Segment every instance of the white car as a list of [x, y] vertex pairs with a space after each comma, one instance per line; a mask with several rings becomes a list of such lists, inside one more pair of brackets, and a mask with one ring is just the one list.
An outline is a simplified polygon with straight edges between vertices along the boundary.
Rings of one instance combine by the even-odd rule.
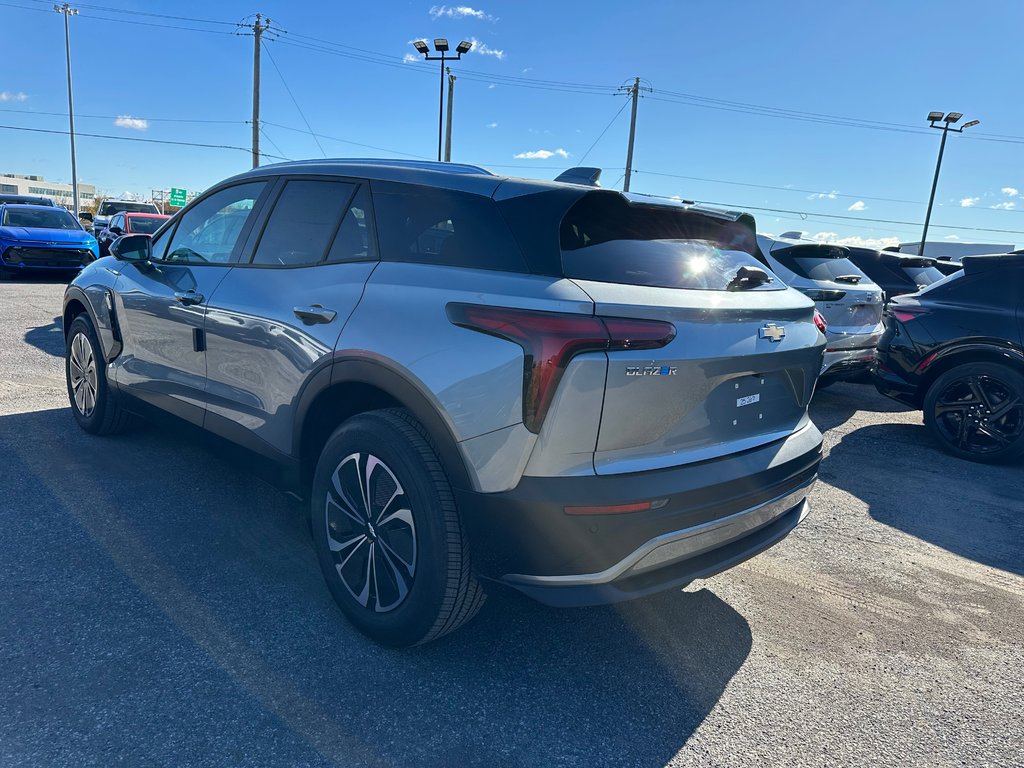
[[811, 298], [828, 324], [826, 334], [827, 344], [819, 381], [819, 387], [840, 380], [864, 380], [876, 358], [876, 347], [885, 329], [882, 322], [883, 290], [848, 259], [849, 251], [845, 247], [825, 244], [803, 239], [796, 233], [787, 233], [778, 237], [757, 235], [758, 245], [771, 270], [787, 284]]

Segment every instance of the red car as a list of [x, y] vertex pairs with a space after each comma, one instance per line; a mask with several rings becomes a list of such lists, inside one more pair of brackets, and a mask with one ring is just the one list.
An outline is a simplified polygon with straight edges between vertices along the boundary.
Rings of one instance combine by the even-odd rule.
[[133, 213], [123, 212], [114, 215], [105, 229], [101, 231], [97, 238], [101, 256], [109, 255], [109, 245], [120, 236], [128, 234], [141, 234], [152, 235], [171, 217], [167, 215], [142, 213]]

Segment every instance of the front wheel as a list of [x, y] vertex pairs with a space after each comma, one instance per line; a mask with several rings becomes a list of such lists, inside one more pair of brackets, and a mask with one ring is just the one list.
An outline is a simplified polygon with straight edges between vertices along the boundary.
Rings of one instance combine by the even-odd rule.
[[73, 415], [81, 428], [90, 433], [98, 435], [114, 434], [123, 430], [128, 423], [130, 417], [120, 406], [106, 378], [106, 371], [97, 335], [88, 315], [80, 314], [72, 322], [67, 333], [65, 366], [68, 395]]
[[940, 375], [928, 389], [924, 404], [925, 424], [946, 450], [956, 456], [977, 462], [992, 463], [1010, 461], [1024, 456], [1024, 374], [1005, 365], [994, 363], [971, 363], [958, 366]]
[[357, 415], [340, 426], [326, 443], [317, 466], [311, 493], [311, 528], [317, 557], [328, 588], [344, 614], [358, 630], [379, 643], [390, 646], [409, 646], [428, 642], [455, 630], [474, 616], [484, 601], [484, 594], [471, 570], [468, 549], [448, 478], [424, 428], [404, 409], [385, 409]]

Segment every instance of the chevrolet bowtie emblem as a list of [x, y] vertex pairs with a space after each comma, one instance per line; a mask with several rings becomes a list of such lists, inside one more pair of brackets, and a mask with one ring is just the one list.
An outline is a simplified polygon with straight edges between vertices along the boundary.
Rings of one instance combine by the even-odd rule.
[[759, 338], [764, 339], [768, 339], [775, 343], [780, 342], [786, 335], [785, 328], [777, 326], [775, 323], [769, 323], [759, 329]]

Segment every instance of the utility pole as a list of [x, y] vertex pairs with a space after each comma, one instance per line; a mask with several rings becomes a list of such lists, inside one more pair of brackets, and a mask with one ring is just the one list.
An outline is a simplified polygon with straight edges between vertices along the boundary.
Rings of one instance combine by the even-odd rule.
[[258, 167], [260, 162], [260, 131], [259, 122], [260, 100], [260, 64], [261, 44], [263, 32], [269, 28], [271, 22], [270, 18], [264, 19], [258, 12], [255, 16], [255, 21], [251, 27], [254, 37], [253, 82], [252, 115], [252, 168]]
[[634, 146], [636, 121], [639, 95], [641, 91], [651, 91], [652, 89], [647, 87], [641, 88], [640, 83], [640, 78], [636, 77], [633, 84], [627, 88], [624, 86], [618, 90], [620, 93], [624, 92], [629, 94], [632, 100], [632, 104], [630, 126], [628, 144], [626, 165], [624, 179], [623, 191], [628, 193], [630, 186]]
[[969, 121], [959, 128], [952, 127], [963, 117], [962, 113], [951, 112], [944, 116], [942, 112], [935, 111], [928, 114], [928, 118], [931, 128], [942, 130], [942, 136], [926, 214], [918, 256], [924, 256], [928, 229], [947, 136], [950, 131], [961, 133], [967, 128], [980, 124], [978, 120]]
[[70, 136], [73, 206], [74, 214], [77, 220], [80, 212], [79, 203], [76, 156], [72, 85], [69, 26], [69, 17], [78, 14], [78, 10], [73, 8], [66, 2], [62, 5], [54, 5], [54, 10], [63, 14], [64, 18], [66, 49], [67, 79], [69, 110], [69, 128]]
[[454, 88], [456, 77], [451, 72], [450, 68], [447, 69], [448, 77], [448, 96], [447, 111], [446, 134], [444, 158], [444, 162], [451, 162], [452, 121], [454, 94]]

